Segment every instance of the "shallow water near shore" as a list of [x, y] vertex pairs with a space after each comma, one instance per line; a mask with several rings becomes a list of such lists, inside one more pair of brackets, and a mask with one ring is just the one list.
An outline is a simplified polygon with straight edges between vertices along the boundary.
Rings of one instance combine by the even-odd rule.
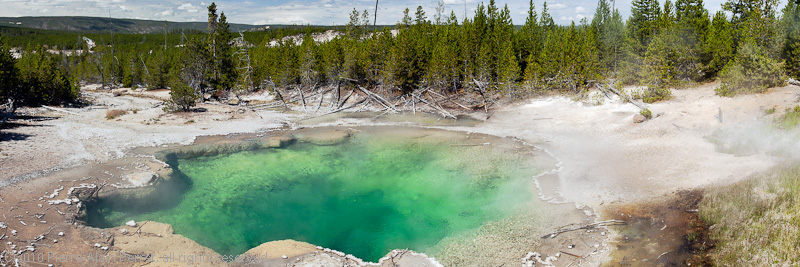
[[115, 207], [113, 202], [101, 200], [90, 208], [88, 224], [101, 227], [118, 226], [129, 220], [151, 220], [171, 224], [177, 232], [224, 255], [237, 255], [268, 241], [292, 239], [342, 251], [370, 261], [376, 261], [392, 249], [405, 248], [425, 252], [438, 244], [442, 239], [474, 231], [485, 223], [506, 218], [536, 197], [530, 191], [531, 178], [538, 172], [531, 156], [521, 151], [510, 151], [519, 147], [491, 143], [482, 138], [460, 133], [450, 133], [440, 136], [398, 131], [388, 133], [384, 131], [366, 131], [354, 134], [350, 139], [339, 145], [323, 146], [302, 142], [281, 149], [263, 149], [172, 161], [178, 180], [187, 183], [185, 188], [176, 190], [175, 194], [181, 194], [180, 199], [163, 205], [132, 208]]

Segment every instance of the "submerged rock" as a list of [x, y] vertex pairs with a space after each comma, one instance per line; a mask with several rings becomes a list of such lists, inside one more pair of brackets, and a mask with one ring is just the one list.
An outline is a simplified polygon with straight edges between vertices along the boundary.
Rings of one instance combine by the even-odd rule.
[[303, 141], [318, 145], [326, 146], [335, 145], [345, 142], [350, 137], [350, 133], [348, 131], [340, 130], [328, 130], [324, 131], [315, 131], [304, 133], [299, 137]]
[[159, 177], [156, 173], [151, 171], [146, 171], [148, 172], [143, 172], [131, 173], [123, 176], [125, 179], [131, 183], [131, 185], [137, 187], [147, 185], [155, 181]]
[[294, 142], [296, 140], [293, 136], [289, 135], [284, 135], [282, 136], [273, 136], [269, 137], [263, 146], [266, 148], [282, 148], [287, 146]]

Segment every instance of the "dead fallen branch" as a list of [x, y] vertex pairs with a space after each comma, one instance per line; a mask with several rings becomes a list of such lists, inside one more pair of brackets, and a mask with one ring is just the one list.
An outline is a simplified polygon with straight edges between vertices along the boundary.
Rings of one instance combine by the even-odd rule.
[[456, 117], [442, 108], [434, 104], [432, 104], [428, 101], [420, 94], [417, 98], [418, 99], [424, 103], [440, 112], [443, 116], [454, 119], [458, 119]]
[[597, 222], [586, 225], [579, 227], [571, 228], [560, 230], [550, 234], [542, 236], [541, 238], [544, 239], [550, 238], [554, 238], [560, 234], [573, 231], [589, 229], [601, 226], [614, 225], [622, 225], [627, 224], [623, 221], [619, 220], [609, 220], [605, 221]]
[[558, 251], [564, 254], [572, 256], [577, 258], [581, 258], [581, 259], [584, 257], [574, 254], [563, 251]]
[[45, 106], [44, 105], [41, 107], [51, 110], [61, 112], [74, 115], [82, 116], [82, 115], [77, 113], [62, 109], [53, 107]]
[[395, 108], [391, 106], [392, 104], [381, 96], [361, 87], [362, 86], [358, 86], [357, 88], [368, 96], [374, 99], [380, 104], [393, 112], [398, 112]]
[[311, 117], [302, 119], [300, 120], [306, 120], [323, 116], [332, 114], [345, 110], [352, 108], [353, 108], [369, 99], [370, 98], [364, 98], [354, 103], [349, 106], [340, 108], [326, 113]]
[[[604, 84], [597, 82], [595, 82], [595, 87], [602, 92], [610, 99], [609, 95], [609, 91], [615, 94], [621, 98], [621, 99], [626, 100], [621, 94], [621, 93], [612, 86], [605, 86]], [[636, 100], [632, 99], [627, 99], [627, 103], [628, 102], [638, 107], [638, 108], [642, 110], [647, 109], [644, 104], [645, 103], [641, 103]]]

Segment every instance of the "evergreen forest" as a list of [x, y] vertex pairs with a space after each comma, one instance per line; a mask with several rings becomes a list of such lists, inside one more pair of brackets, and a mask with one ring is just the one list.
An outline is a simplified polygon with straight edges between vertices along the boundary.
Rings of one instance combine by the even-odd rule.
[[[0, 100], [27, 105], [67, 103], [79, 98], [79, 84], [98, 83], [107, 88], [126, 87], [172, 90], [172, 109], [189, 110], [197, 100], [226, 99], [238, 94], [262, 90], [280, 91], [289, 88], [366, 88], [383, 95], [408, 95], [420, 88], [448, 96], [462, 92], [492, 93], [515, 99], [544, 93], [583, 94], [593, 87], [619, 89], [626, 85], [637, 85], [644, 89], [628, 93], [633, 98], [652, 103], [670, 98], [671, 90], [704, 81], [719, 80], [718, 94], [724, 96], [762, 92], [768, 88], [783, 85], [787, 79], [800, 77], [800, 0], [790, 0], [781, 8], [776, 0], [730, 0], [722, 5], [722, 10], [711, 15], [701, 0], [633, 0], [630, 17], [625, 18], [605, 0], [599, 0], [593, 17], [564, 25], [555, 24], [546, 4], [530, 2], [525, 22], [514, 23], [507, 6], [499, 6], [492, 0], [478, 5], [473, 17], [461, 18], [446, 12], [442, 2], [435, 10], [407, 9], [395, 26], [373, 26], [370, 11], [353, 10], [346, 25], [337, 27], [303, 26], [283, 27], [256, 32], [232, 32], [224, 12], [218, 11], [214, 2], [208, 8], [208, 27], [206, 31], [165, 30], [163, 34], [82, 33], [0, 27], [4, 53], [0, 54]], [[336, 36], [321, 41], [314, 38], [325, 34]]]

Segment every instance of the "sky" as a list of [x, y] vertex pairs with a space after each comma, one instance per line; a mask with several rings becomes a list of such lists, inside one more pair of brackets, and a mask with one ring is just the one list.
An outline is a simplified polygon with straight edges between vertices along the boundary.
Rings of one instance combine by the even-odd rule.
[[[207, 21], [207, 6], [212, 2], [207, 0], [68, 0], [0, 0], [3, 6], [0, 10], [0, 16], [5, 17], [34, 16], [86, 16], [178, 21]], [[349, 15], [354, 8], [360, 11], [368, 10], [372, 21], [376, 1], [346, 0], [217, 0], [218, 10], [224, 12], [231, 23], [255, 24], [290, 24], [343, 25], [349, 21]], [[577, 24], [584, 17], [591, 19], [595, 11], [597, 0], [549, 0], [547, 4], [551, 14], [557, 24], [568, 25], [574, 20]], [[408, 7], [412, 16], [417, 6], [422, 6], [431, 21], [436, 13], [437, 1], [408, 0], [410, 1], [382, 0], [379, 4], [377, 23], [381, 25], [394, 25], [402, 18], [403, 10]], [[471, 17], [482, 0], [443, 0], [446, 15], [454, 11], [459, 20], [463, 20], [464, 14]], [[509, 5], [514, 25], [524, 24], [528, 9], [528, 1], [507, 1], [497, 0], [497, 6]], [[624, 18], [630, 16], [631, 1], [620, 1], [614, 4]], [[703, 2], [711, 15], [720, 9], [724, 0], [707, 0]], [[540, 13], [543, 0], [534, 0], [537, 13]]]

